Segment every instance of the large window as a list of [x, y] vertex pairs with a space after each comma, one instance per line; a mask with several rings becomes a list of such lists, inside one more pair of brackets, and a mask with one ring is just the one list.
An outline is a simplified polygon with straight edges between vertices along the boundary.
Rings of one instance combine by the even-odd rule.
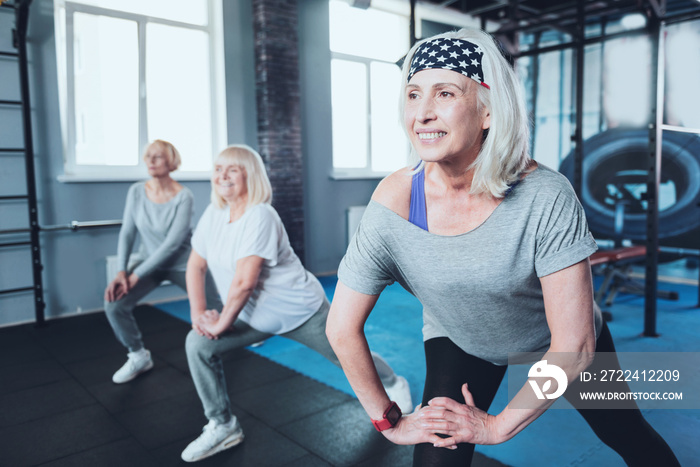
[[226, 143], [220, 0], [55, 0], [61, 115], [65, 160], [64, 180], [131, 179], [143, 177], [146, 172], [141, 156], [144, 146], [154, 138], [171, 141], [181, 152], [182, 164], [178, 173], [180, 178], [200, 178], [210, 173], [212, 155]]
[[365, 10], [351, 7], [346, 3], [336, 0], [330, 0], [330, 29], [332, 105], [333, 157], [334, 176], [339, 177], [382, 176], [406, 165], [409, 148], [399, 117], [400, 68], [396, 63], [409, 49], [409, 29], [408, 20], [405, 16], [371, 8]]
[[[630, 128], [645, 129], [651, 117], [651, 50], [649, 38], [645, 35], [632, 35], [585, 46], [583, 134], [585, 139], [611, 128]], [[575, 106], [575, 55], [571, 49], [561, 51], [544, 53], [534, 57], [526, 57], [518, 59], [518, 70], [528, 95], [528, 105], [533, 114], [534, 127], [532, 155], [539, 161], [555, 169], [574, 147], [571, 137], [574, 130]], [[676, 24], [666, 28], [664, 124], [693, 130], [700, 129], [700, 89], [697, 85], [700, 79], [700, 56], [697, 45], [700, 41], [700, 20]], [[570, 38], [557, 32], [543, 34], [539, 46], [570, 42]], [[520, 43], [525, 49], [533, 45], [533, 35], [522, 35]], [[618, 23], [609, 23], [607, 32], [615, 32], [623, 28]]]

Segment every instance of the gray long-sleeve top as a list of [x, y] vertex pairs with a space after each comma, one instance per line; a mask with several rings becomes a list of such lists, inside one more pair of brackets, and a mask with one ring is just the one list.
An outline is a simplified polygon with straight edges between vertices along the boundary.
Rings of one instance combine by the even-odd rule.
[[184, 270], [189, 256], [194, 197], [191, 191], [185, 187], [170, 200], [161, 204], [152, 202], [146, 195], [145, 182], [137, 182], [131, 186], [128, 192], [118, 244], [118, 263], [121, 270], [128, 271], [128, 262], [138, 233], [141, 241], [139, 252], [143, 260], [133, 271], [140, 278], [158, 269], [169, 269]]

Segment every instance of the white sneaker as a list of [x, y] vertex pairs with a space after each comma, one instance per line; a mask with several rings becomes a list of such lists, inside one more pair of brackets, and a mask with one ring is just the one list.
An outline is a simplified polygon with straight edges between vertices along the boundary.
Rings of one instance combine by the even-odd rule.
[[114, 383], [119, 384], [125, 383], [131, 381], [139, 375], [153, 368], [154, 364], [149, 351], [144, 349], [140, 350], [142, 351], [128, 353], [128, 361], [114, 374], [112, 379]]
[[391, 400], [397, 403], [403, 414], [407, 414], [412, 413], [414, 409], [412, 404], [412, 400], [410, 390], [410, 386], [405, 378], [397, 375], [394, 384], [385, 387], [387, 394]]
[[195, 462], [240, 444], [245, 437], [236, 417], [234, 417], [228, 424], [219, 424], [214, 420], [210, 420], [208, 424], [203, 428], [203, 433], [188, 445], [181, 455], [182, 460], [189, 462]]

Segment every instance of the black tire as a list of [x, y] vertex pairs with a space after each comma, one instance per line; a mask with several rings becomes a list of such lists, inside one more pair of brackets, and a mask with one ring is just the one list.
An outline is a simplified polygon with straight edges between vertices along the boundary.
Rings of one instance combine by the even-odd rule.
[[[615, 238], [614, 221], [616, 203], [622, 198], [629, 200], [625, 211], [623, 236], [635, 242], [643, 242], [646, 238], [646, 203], [642, 195], [646, 194], [646, 179], [649, 166], [649, 132], [643, 129], [616, 129], [606, 131], [592, 137], [584, 142], [582, 201], [591, 232], [598, 238]], [[666, 131], [663, 136], [661, 181], [659, 191], [659, 240], [662, 245], [695, 248], [700, 248], [700, 136], [692, 134]], [[561, 163], [559, 171], [573, 181], [574, 156], [572, 151]]]

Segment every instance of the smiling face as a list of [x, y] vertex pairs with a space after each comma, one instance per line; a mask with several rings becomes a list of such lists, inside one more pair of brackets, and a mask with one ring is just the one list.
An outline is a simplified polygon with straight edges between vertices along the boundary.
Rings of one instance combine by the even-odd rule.
[[489, 128], [490, 116], [486, 108], [479, 109], [477, 94], [478, 84], [473, 80], [453, 71], [441, 69], [426, 69], [412, 76], [406, 87], [404, 114], [404, 121], [409, 138], [419, 157], [426, 162], [452, 162], [470, 164], [477, 156], [481, 147], [483, 130]]
[[227, 204], [231, 205], [246, 199], [248, 193], [247, 186], [247, 179], [245, 169], [232, 161], [224, 158], [218, 158], [215, 164], [214, 171], [212, 177], [212, 184], [217, 194], [226, 201]]

